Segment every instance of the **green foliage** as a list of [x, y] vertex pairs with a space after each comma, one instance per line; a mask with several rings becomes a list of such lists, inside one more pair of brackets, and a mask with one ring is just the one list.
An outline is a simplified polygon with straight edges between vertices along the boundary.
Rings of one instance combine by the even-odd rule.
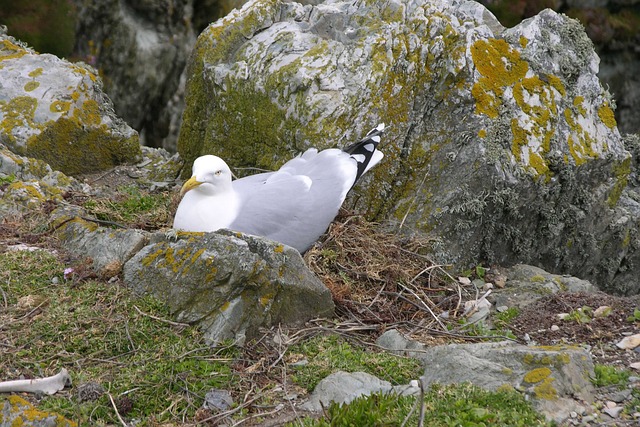
[[334, 372], [339, 371], [354, 372], [363, 371], [379, 377], [394, 384], [405, 384], [421, 375], [422, 371], [421, 363], [414, 359], [401, 357], [383, 352], [373, 352], [353, 346], [339, 337], [334, 335], [316, 337], [290, 348], [290, 354], [301, 354], [306, 357], [309, 363], [303, 366], [297, 366], [292, 374], [292, 378], [298, 385], [312, 391], [319, 381]]
[[[63, 277], [65, 266], [47, 251], [9, 252], [0, 254], [0, 282], [6, 298], [7, 308], [0, 312], [1, 336], [5, 345], [0, 366], [0, 378], [14, 378], [18, 374], [30, 377], [56, 374], [64, 366], [71, 373], [75, 389], [86, 382], [100, 383], [116, 401], [125, 396], [134, 404], [129, 412], [121, 414], [127, 419], [154, 419], [159, 422], [193, 418], [207, 391], [212, 388], [229, 388], [235, 379], [231, 367], [232, 349], [215, 350], [205, 345], [200, 334], [193, 328], [184, 329], [156, 319], [170, 317], [165, 306], [153, 298], [136, 298], [118, 284], [111, 285], [94, 281], [78, 282], [65, 281]], [[86, 426], [119, 424], [108, 396], [104, 395], [94, 401], [81, 401], [67, 392], [43, 398], [39, 403], [39, 409], [55, 411]]]
[[585, 306], [572, 311], [563, 320], [570, 321], [574, 321], [580, 324], [588, 323], [592, 320], [593, 316], [593, 308]]
[[475, 268], [475, 272], [477, 277], [484, 280], [485, 275], [486, 271], [486, 267], [485, 269], [482, 265], [477, 265]]
[[506, 310], [502, 312], [496, 312], [495, 317], [495, 322], [496, 326], [501, 327], [505, 327], [509, 326], [514, 319], [517, 318], [520, 313], [519, 309], [516, 307], [511, 307]]
[[491, 328], [483, 322], [479, 322], [471, 324], [465, 323], [465, 319], [461, 319], [462, 327], [464, 333], [470, 336], [479, 337], [486, 337], [490, 338], [495, 337], [504, 337], [516, 340], [517, 338], [513, 332], [504, 325], [499, 326], [496, 324], [497, 328]]
[[8, 175], [0, 177], [0, 185], [5, 184], [10, 184], [16, 181], [16, 176], [13, 174], [9, 174], [11, 175]]
[[615, 366], [602, 365], [598, 364], [594, 366], [595, 377], [592, 379], [592, 383], [597, 387], [616, 385], [623, 386], [627, 384], [629, 379], [630, 373], [628, 370], [616, 368]]
[[630, 316], [626, 319], [630, 322], [635, 322], [640, 321], [640, 309], [636, 308], [631, 316]]
[[[513, 390], [502, 390], [495, 392], [486, 391], [469, 384], [444, 386], [435, 385], [424, 395], [425, 425], [437, 427], [443, 426], [488, 426], [492, 425], [509, 426], [545, 426], [549, 425], [520, 394]], [[417, 426], [420, 410], [417, 396], [399, 396], [392, 394], [375, 394], [367, 397], [360, 397], [345, 405], [330, 404], [324, 418], [319, 420], [308, 418], [302, 420], [302, 425], [308, 427], [388, 426]]]
[[83, 206], [87, 211], [98, 219], [104, 221], [108, 221], [125, 225], [127, 224], [145, 228], [150, 225], [150, 228], [157, 228], [163, 224], [169, 223], [170, 219], [170, 207], [171, 197], [166, 193], [151, 194], [133, 185], [125, 187], [119, 189], [118, 193], [115, 197], [102, 199], [91, 199], [85, 202]]

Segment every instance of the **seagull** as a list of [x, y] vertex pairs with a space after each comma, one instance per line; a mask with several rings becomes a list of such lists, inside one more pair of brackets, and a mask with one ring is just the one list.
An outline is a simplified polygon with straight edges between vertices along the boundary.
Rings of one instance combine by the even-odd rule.
[[361, 176], [382, 160], [384, 154], [376, 149], [386, 126], [382, 123], [373, 129], [361, 140], [342, 149], [333, 148], [320, 151], [312, 147], [286, 163], [277, 171], [257, 174], [234, 180], [231, 170], [221, 158], [213, 155], [205, 155], [197, 158], [193, 163], [192, 176], [181, 188], [182, 199], [175, 214], [173, 228], [180, 231], [199, 232], [209, 232], [224, 228], [252, 235], [265, 237], [292, 247], [302, 253], [309, 249], [326, 230], [337, 214], [349, 191]]

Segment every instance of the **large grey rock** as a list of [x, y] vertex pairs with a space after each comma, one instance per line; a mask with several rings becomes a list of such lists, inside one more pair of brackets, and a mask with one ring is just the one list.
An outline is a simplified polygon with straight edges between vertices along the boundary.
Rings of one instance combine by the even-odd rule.
[[496, 268], [500, 275], [506, 276], [506, 283], [504, 288], [494, 290], [490, 298], [494, 301], [496, 307], [503, 306], [525, 308], [543, 296], [556, 293], [561, 291], [570, 292], [595, 292], [598, 290], [591, 282], [577, 278], [572, 276], [551, 274], [541, 268], [524, 264], [518, 264], [508, 268]]
[[64, 192], [72, 190], [80, 191], [86, 190], [87, 186], [68, 176], [59, 171], [54, 170], [45, 162], [41, 160], [18, 155], [12, 152], [0, 143], [0, 220], [8, 220], [41, 210], [43, 204], [48, 201], [61, 201]]
[[91, 259], [93, 269], [100, 275], [106, 278], [117, 276], [122, 270], [124, 264], [149, 242], [149, 233], [141, 230], [131, 229], [114, 229], [106, 228], [77, 216], [77, 209], [71, 209], [62, 207], [51, 214], [51, 222], [57, 236], [65, 250], [79, 257], [87, 257]]
[[393, 386], [387, 381], [382, 380], [370, 374], [363, 372], [350, 373], [342, 371], [338, 371], [329, 375], [318, 383], [308, 401], [300, 406], [302, 409], [315, 412], [319, 412], [328, 407], [332, 401], [339, 404], [346, 404], [359, 397], [381, 392], [386, 393], [393, 393], [401, 395], [414, 395], [419, 393], [420, 389], [417, 384]]
[[[184, 103], [184, 71], [187, 58], [196, 38], [195, 29], [192, 24], [195, 0], [150, 0], [146, 1], [128, 0], [105, 0], [97, 2], [75, 1], [77, 5], [77, 21], [75, 54], [103, 71], [105, 78], [105, 90], [114, 102], [115, 110], [129, 125], [140, 131], [141, 142], [146, 145], [169, 148], [174, 150]], [[213, 19], [196, 10], [200, 19]]]
[[268, 327], [281, 323], [295, 325], [316, 317], [333, 315], [334, 306], [330, 292], [305, 265], [299, 253], [292, 248], [263, 239], [222, 230], [215, 233], [178, 233], [175, 241], [161, 233], [154, 235], [150, 243], [124, 265], [124, 279], [126, 284], [139, 294], [151, 294], [168, 304], [176, 319], [181, 322], [196, 323], [205, 333], [205, 338], [213, 344], [228, 338], [243, 343], [245, 338], [256, 337], [259, 327]]
[[592, 402], [594, 389], [590, 381], [594, 374], [591, 356], [587, 351], [574, 347], [529, 347], [507, 342], [499, 343], [457, 344], [428, 348], [421, 359], [425, 365], [425, 373], [423, 379], [427, 385], [434, 383], [448, 384], [468, 382], [489, 390], [495, 390], [506, 385], [522, 390], [531, 398], [533, 403], [549, 418], [559, 422], [569, 417], [570, 412], [580, 408], [581, 404]]
[[113, 113], [111, 102], [101, 90], [101, 81], [95, 69], [82, 64], [73, 64], [49, 54], [40, 54], [24, 46], [11, 37], [0, 31], [0, 113], [0, 142], [17, 154], [42, 159], [55, 169], [71, 175], [83, 172], [106, 169], [122, 162], [130, 162], [139, 158], [140, 152], [137, 133]]
[[[234, 167], [251, 165], [271, 170], [292, 154], [313, 145], [322, 148], [353, 140], [379, 121], [390, 123], [384, 168], [376, 168], [354, 192], [355, 206], [374, 219], [403, 224], [403, 230], [431, 235], [435, 260], [465, 268], [483, 263], [509, 265], [521, 262], [538, 265], [550, 271], [571, 274], [591, 280], [601, 278], [605, 259], [615, 269], [621, 248], [609, 228], [631, 169], [630, 158], [616, 127], [611, 96], [598, 82], [598, 57], [579, 22], [547, 10], [506, 31], [481, 4], [470, 1], [393, 1], [381, 3], [329, 1], [313, 6], [274, 0], [269, 2], [252, 1], [213, 24], [201, 34], [189, 62], [186, 108], [178, 148], [188, 167], [201, 153], [217, 153]], [[614, 276], [611, 288], [640, 288], [637, 283], [618, 283]]]
[[77, 423], [66, 418], [56, 412], [39, 410], [22, 397], [15, 395], [9, 395], [0, 399], [0, 421], [3, 426], [21, 426], [44, 427], [50, 427], [54, 426], [61, 427], [72, 427], [77, 426]]

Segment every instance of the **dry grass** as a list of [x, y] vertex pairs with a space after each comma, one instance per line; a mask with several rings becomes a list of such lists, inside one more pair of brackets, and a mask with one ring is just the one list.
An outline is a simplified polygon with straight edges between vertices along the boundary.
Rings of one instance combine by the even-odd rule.
[[307, 264], [331, 290], [337, 309], [337, 313], [343, 321], [348, 321], [363, 325], [376, 325], [379, 332], [389, 328], [396, 328], [411, 335], [431, 333], [451, 335], [452, 322], [460, 319], [465, 301], [477, 298], [477, 290], [471, 285], [463, 285], [449, 274], [446, 266], [434, 264], [426, 254], [430, 242], [427, 238], [407, 237], [383, 231], [379, 225], [366, 221], [363, 217], [349, 214], [343, 211], [329, 229], [325, 240], [308, 251], [304, 257]]

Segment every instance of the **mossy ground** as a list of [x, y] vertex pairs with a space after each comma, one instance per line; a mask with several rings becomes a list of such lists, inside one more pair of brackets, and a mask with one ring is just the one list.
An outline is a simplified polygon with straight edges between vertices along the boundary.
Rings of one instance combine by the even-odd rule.
[[[230, 347], [208, 348], [195, 328], [172, 322], [166, 307], [155, 299], [134, 297], [119, 280], [110, 284], [97, 278], [82, 260], [69, 259], [58, 246], [58, 255], [45, 252], [8, 252], [0, 249], [0, 286], [2, 293], [0, 320], [0, 342], [4, 343], [0, 379], [52, 375], [64, 366], [72, 373], [73, 388], [38, 401], [26, 395], [40, 410], [54, 410], [84, 426], [118, 424], [118, 414], [127, 422], [138, 420], [140, 425], [216, 425], [226, 421], [258, 426], [282, 415], [282, 423], [296, 419], [299, 425], [346, 425], [356, 423], [364, 416], [375, 425], [400, 425], [414, 407], [407, 425], [416, 425], [417, 399], [374, 396], [339, 409], [335, 404], [321, 420], [306, 419], [291, 409], [291, 395], [302, 399], [326, 376], [339, 370], [367, 372], [397, 385], [419, 377], [423, 368], [414, 360], [386, 354], [373, 343], [383, 330], [395, 328], [430, 345], [501, 338], [521, 314], [513, 309], [495, 317], [496, 329], [470, 329], [464, 324], [461, 306], [476, 294], [422, 254], [429, 241], [400, 238], [357, 216], [344, 212], [331, 227], [324, 241], [306, 254], [307, 263], [332, 290], [340, 315], [335, 319], [314, 321], [299, 329], [271, 329], [242, 348]], [[518, 393], [486, 393], [465, 385], [425, 390], [425, 412], [435, 425], [505, 423], [509, 425], [541, 425], [541, 418], [519, 400]], [[104, 222], [156, 230], [167, 226], [176, 203], [166, 192], [154, 192], [120, 181], [115, 174], [112, 195], [91, 200], [79, 194], [65, 194], [67, 202], [79, 204]], [[53, 206], [44, 205], [42, 211], [34, 211], [17, 222], [0, 224], [0, 244], [25, 242], [45, 247], [57, 247], [46, 225], [47, 213]], [[227, 412], [202, 409], [205, 393], [213, 388], [230, 390], [235, 403]], [[80, 400], [82, 387], [96, 383], [106, 391], [95, 400]], [[466, 273], [473, 279], [487, 276], [487, 268], [479, 267]], [[65, 279], [64, 270], [73, 266], [74, 272]], [[446, 311], [451, 319], [435, 318]], [[372, 407], [384, 408], [383, 412], [368, 411]], [[0, 185], [8, 185], [14, 179], [6, 178]], [[520, 323], [515, 330], [519, 335], [524, 328]]]
[[[406, 396], [398, 397], [381, 394], [358, 398], [349, 404], [341, 406], [336, 404], [330, 405], [323, 418], [317, 420], [308, 418], [302, 421], [303, 426], [323, 427], [344, 426], [414, 426], [418, 425], [439, 426], [486, 426], [490, 425], [511, 426], [545, 426], [549, 425], [540, 414], [536, 413], [524, 397], [513, 390], [503, 390], [496, 392], [488, 392], [472, 385], [465, 384], [458, 386], [434, 386], [425, 393], [423, 398]], [[423, 401], [423, 411], [420, 410], [420, 401]], [[300, 424], [289, 423], [289, 427]]]

